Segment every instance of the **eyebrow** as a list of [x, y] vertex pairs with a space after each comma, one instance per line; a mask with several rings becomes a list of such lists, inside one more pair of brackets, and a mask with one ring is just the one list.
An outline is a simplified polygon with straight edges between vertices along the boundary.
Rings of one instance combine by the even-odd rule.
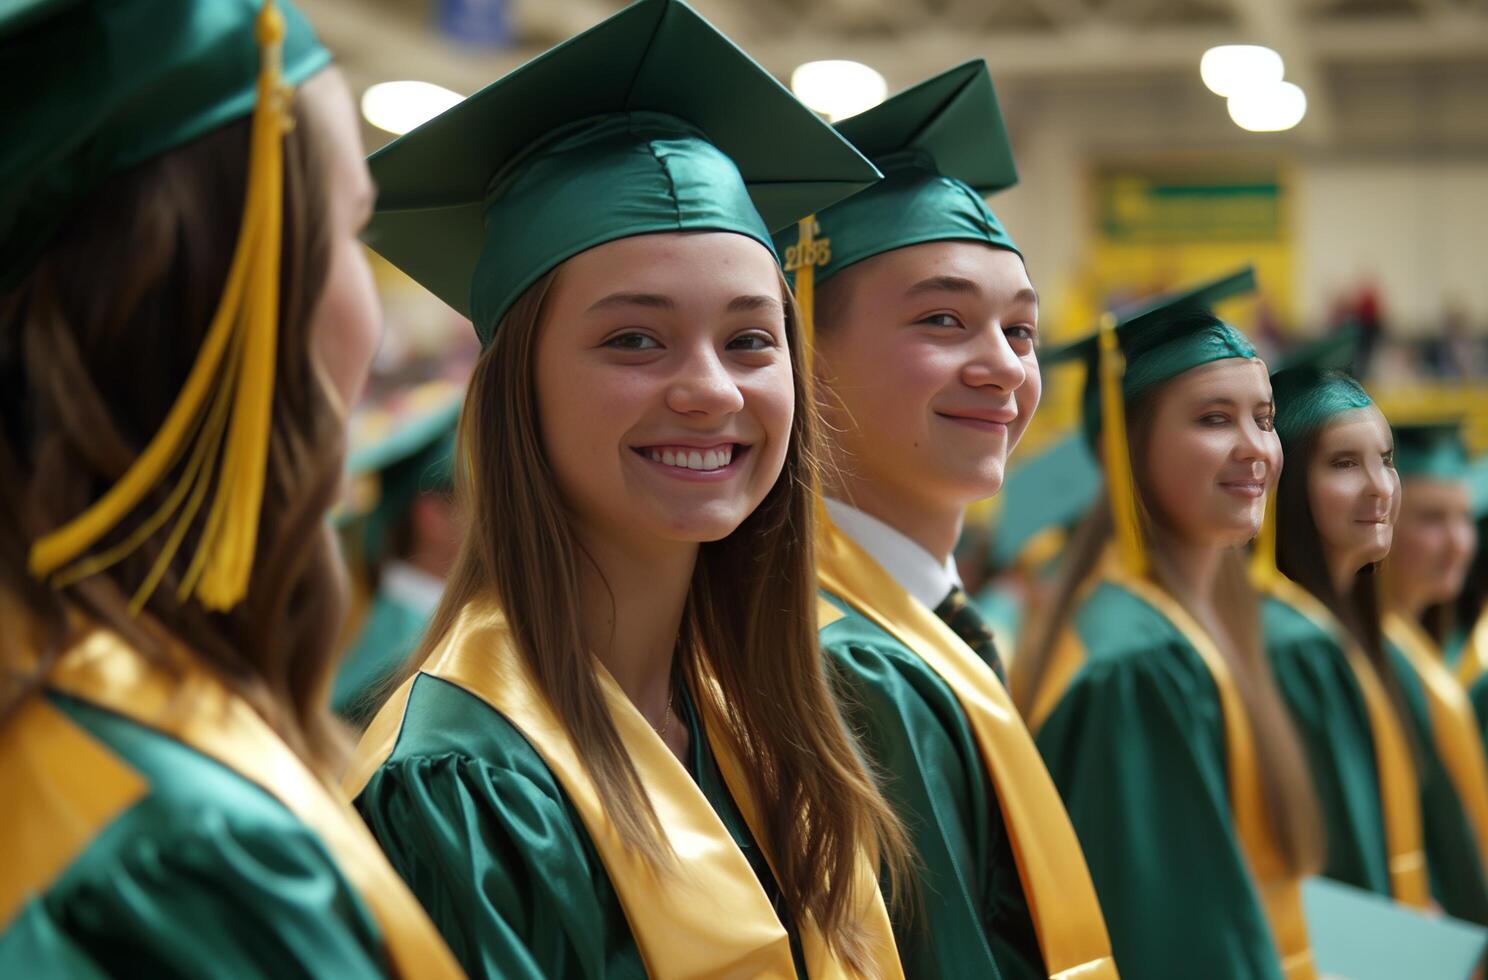
[[648, 308], [670, 310], [675, 309], [675, 304], [669, 297], [658, 294], [627, 292], [616, 292], [608, 295], [591, 305], [586, 312], [593, 312], [597, 310], [619, 306], [639, 306]]
[[753, 312], [769, 308], [783, 310], [783, 304], [779, 298], [762, 294], [740, 295], [729, 302], [726, 311], [730, 313]]
[[[905, 292], [906, 298], [929, 292], [946, 291], [981, 295], [982, 290], [974, 281], [965, 278], [953, 276], [936, 276], [919, 281]], [[1025, 302], [1040, 303], [1037, 291], [1031, 287], [1024, 287], [1014, 294], [1010, 301], [1014, 303]]]
[[[1226, 396], [1214, 396], [1198, 401], [1198, 407], [1207, 407], [1218, 406], [1236, 408], [1240, 405], [1236, 399]], [[1275, 402], [1274, 398], [1258, 403], [1258, 407], [1270, 408], [1274, 410]]]

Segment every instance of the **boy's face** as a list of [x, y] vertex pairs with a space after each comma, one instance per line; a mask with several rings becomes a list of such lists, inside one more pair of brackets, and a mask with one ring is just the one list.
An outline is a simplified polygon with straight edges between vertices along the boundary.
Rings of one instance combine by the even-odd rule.
[[822, 402], [840, 463], [858, 480], [869, 481], [898, 498], [935, 511], [958, 509], [1001, 490], [1007, 457], [1025, 430], [1040, 399], [1041, 379], [1036, 355], [1038, 300], [1021, 257], [1012, 251], [972, 242], [942, 241], [901, 248], [854, 264], [826, 284], [835, 298], [831, 321], [818, 330], [815, 366], [823, 385]]

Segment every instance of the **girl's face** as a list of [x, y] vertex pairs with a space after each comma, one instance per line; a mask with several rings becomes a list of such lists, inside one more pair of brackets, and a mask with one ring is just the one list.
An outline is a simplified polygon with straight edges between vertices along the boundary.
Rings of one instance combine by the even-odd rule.
[[1187, 542], [1224, 547], [1242, 544], [1255, 536], [1263, 520], [1266, 495], [1274, 486], [1282, 464], [1281, 446], [1273, 428], [1274, 412], [1270, 382], [1264, 365], [1257, 359], [1227, 358], [1191, 369], [1166, 384], [1153, 407], [1150, 437], [1146, 446], [1143, 487], [1154, 512], [1167, 528]]
[[358, 239], [370, 218], [376, 193], [365, 162], [358, 121], [346, 83], [338, 69], [330, 68], [317, 74], [298, 91], [308, 117], [318, 128], [326, 164], [327, 226], [330, 248], [326, 281], [313, 314], [312, 333], [316, 357], [330, 388], [344, 413], [359, 400], [381, 337], [382, 323], [378, 297], [363, 244]]
[[536, 380], [542, 442], [560, 494], [580, 525], [594, 533], [642, 544], [662, 540], [696, 543], [721, 539], [734, 531], [764, 499], [781, 474], [790, 439], [795, 403], [795, 384], [787, 338], [783, 286], [776, 260], [762, 244], [736, 233], [651, 233], [597, 246], [565, 262], [552, 284], [537, 341]]
[[1476, 529], [1472, 519], [1468, 489], [1463, 482], [1416, 477], [1404, 482], [1400, 514], [1390, 557], [1391, 580], [1415, 599], [1412, 604], [1429, 605], [1452, 600], [1461, 591], [1476, 543]]
[[1320, 432], [1310, 459], [1293, 461], [1293, 465], [1307, 467], [1308, 504], [1329, 563], [1359, 569], [1383, 559], [1390, 552], [1395, 522], [1401, 502], [1400, 482], [1393, 466], [1393, 437], [1390, 427], [1376, 407], [1370, 406], [1340, 414]]

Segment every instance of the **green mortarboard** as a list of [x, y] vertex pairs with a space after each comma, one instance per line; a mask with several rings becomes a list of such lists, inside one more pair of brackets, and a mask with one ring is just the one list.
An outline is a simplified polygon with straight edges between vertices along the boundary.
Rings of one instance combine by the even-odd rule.
[[454, 469], [455, 433], [463, 401], [463, 393], [459, 393], [410, 418], [400, 420], [373, 442], [353, 449], [348, 458], [347, 468], [351, 477], [378, 474], [376, 502], [364, 519], [364, 536], [367, 560], [375, 563], [380, 560], [391, 532], [421, 492], [446, 490], [452, 486]]
[[582, 251], [610, 241], [647, 233], [690, 230], [730, 231], [752, 237], [772, 249], [770, 234], [878, 180], [874, 167], [742, 51], [680, 0], [641, 0], [592, 29], [558, 46], [374, 154], [369, 162], [379, 189], [378, 210], [367, 235], [370, 245], [471, 320], [484, 344], [515, 299], [541, 276]]
[[1468, 454], [1463, 439], [1461, 420], [1441, 420], [1441, 421], [1393, 425], [1395, 439], [1394, 454], [1395, 467], [1402, 480], [1414, 477], [1446, 481], [1466, 480], [1468, 473]]
[[1029, 542], [1047, 529], [1071, 526], [1087, 511], [1100, 492], [1102, 478], [1099, 467], [1080, 435], [1070, 435], [1027, 462], [1010, 471], [999, 496], [1002, 507], [992, 542], [990, 561], [995, 568], [1007, 568], [1016, 562]]
[[[6, 137], [0, 145], [0, 291], [16, 284], [76, 207], [107, 178], [250, 114], [256, 105], [260, 62], [254, 27], [262, 5], [261, 0], [10, 0], [0, 3], [0, 118], [4, 118]], [[296, 86], [331, 62], [301, 13], [280, 2], [286, 29], [283, 45], [283, 77]]]
[[1344, 412], [1365, 408], [1374, 403], [1358, 381], [1345, 372], [1355, 358], [1359, 340], [1359, 329], [1350, 326], [1288, 353], [1271, 379], [1276, 408], [1275, 427], [1284, 451], [1289, 451], [1299, 440], [1322, 427], [1330, 419]]
[[[1466, 477], [1472, 498], [1472, 511], [1475, 521], [1488, 517], [1488, 453], [1474, 458], [1469, 465]], [[1488, 539], [1480, 542], [1480, 548], [1488, 548]]]
[[[864, 112], [838, 123], [836, 129], [883, 172], [885, 180], [817, 214], [816, 242], [829, 241], [830, 247], [816, 252], [815, 277], [816, 283], [855, 263], [895, 249], [933, 241], [967, 240], [1019, 251], [982, 197], [1015, 185], [1018, 176], [995, 90], [985, 61], [977, 59], [929, 79]], [[793, 269], [790, 251], [799, 241], [798, 229], [784, 229], [776, 235], [776, 246]]]
[[[1212, 308], [1223, 300], [1255, 291], [1254, 268], [1247, 266], [1239, 271], [1115, 313], [1115, 335], [1125, 362], [1121, 391], [1128, 403], [1152, 388], [1194, 368], [1222, 359], [1256, 357], [1255, 349], [1239, 330], [1215, 316]], [[1084, 403], [1084, 426], [1090, 437], [1100, 430], [1099, 372], [1095, 369], [1099, 354], [1098, 334], [1092, 334], [1047, 354], [1040, 361], [1047, 366], [1078, 359], [1088, 364]]]

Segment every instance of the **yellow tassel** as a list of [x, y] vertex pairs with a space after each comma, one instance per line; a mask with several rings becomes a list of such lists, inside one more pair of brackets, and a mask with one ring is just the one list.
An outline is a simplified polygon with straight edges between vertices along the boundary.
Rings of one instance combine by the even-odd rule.
[[[277, 345], [283, 186], [283, 139], [292, 119], [282, 77], [282, 45], [287, 28], [273, 0], [266, 0], [255, 25], [261, 57], [257, 104], [252, 118], [248, 185], [240, 231], [220, 303], [188, 378], [159, 431], [121, 479], [88, 510], [35, 543], [30, 554], [30, 573], [59, 587], [108, 568], [135, 550], [185, 504], [162, 550], [130, 606], [137, 613], [155, 589], [204, 501], [216, 463], [215, 494], [200, 542], [178, 594], [183, 601], [193, 592], [205, 608], [225, 611], [245, 597], [256, 547], [268, 452]], [[123, 543], [91, 559], [77, 560], [122, 522], [189, 451], [191, 455], [178, 483], [161, 506]]]
[[1138, 514], [1135, 483], [1132, 471], [1122, 389], [1125, 361], [1118, 345], [1115, 317], [1107, 313], [1102, 320], [1099, 331], [1099, 389], [1103, 422], [1102, 442], [1107, 482], [1117, 541], [1118, 555], [1124, 569], [1132, 576], [1143, 577], [1147, 571], [1147, 561]]
[[816, 215], [809, 215], [798, 223], [799, 237], [795, 256], [787, 256], [787, 268], [795, 270], [795, 296], [801, 312], [803, 349], [802, 364], [807, 377], [811, 379], [815, 341], [814, 314], [814, 287]]
[[1250, 570], [1253, 582], [1259, 587], [1265, 588], [1274, 583], [1280, 576], [1276, 555], [1277, 514], [1276, 489], [1274, 485], [1267, 500], [1262, 526], [1253, 546]]

